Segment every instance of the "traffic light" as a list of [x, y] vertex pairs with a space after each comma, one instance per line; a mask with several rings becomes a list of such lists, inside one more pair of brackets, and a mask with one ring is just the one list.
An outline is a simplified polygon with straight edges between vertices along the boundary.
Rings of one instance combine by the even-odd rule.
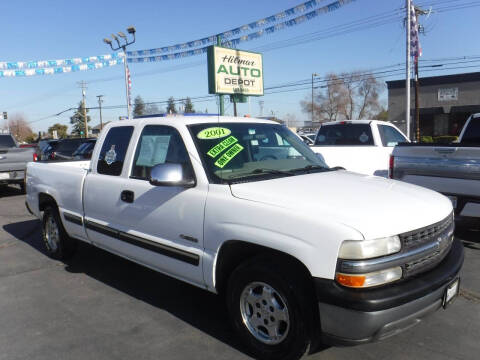
[[3, 112], [3, 119], [6, 120], [7, 120], [8, 116], [7, 112]]

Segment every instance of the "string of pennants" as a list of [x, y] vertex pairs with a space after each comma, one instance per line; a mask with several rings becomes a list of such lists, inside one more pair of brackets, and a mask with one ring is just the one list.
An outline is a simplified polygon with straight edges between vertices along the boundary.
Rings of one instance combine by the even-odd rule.
[[[319, 16], [336, 10], [356, 0], [338, 0], [324, 6], [317, 8], [324, 0], [311, 0], [276, 14], [216, 35], [181, 44], [154, 49], [133, 51], [127, 52], [127, 63], [140, 63], [164, 61], [183, 58], [206, 53], [209, 46], [199, 46], [215, 43], [219, 35], [223, 46], [235, 47], [240, 43], [257, 39], [265, 35], [274, 33], [281, 30], [298, 25], [304, 22], [314, 19]], [[0, 78], [11, 77], [20, 77], [57, 74], [98, 69], [124, 64], [124, 53], [114, 53], [112, 54], [88, 57], [56, 60], [30, 61], [24, 62], [0, 62]], [[260, 30], [231, 39], [232, 37], [247, 31], [259, 29]], [[278, 22], [284, 19], [299, 14], [303, 14], [292, 19]], [[164, 53], [183, 49], [191, 49], [169, 54]], [[144, 56], [146, 55], [158, 55], [156, 56]]]
[[[231, 47], [235, 47], [240, 43], [257, 39], [267, 34], [271, 34], [278, 31], [294, 26], [313, 19], [319, 16], [336, 10], [345, 5], [356, 0], [339, 0], [332, 3], [292, 19], [284, 21], [272, 26], [260, 30], [247, 35], [244, 35], [230, 40], [226, 40], [230, 35], [232, 33], [238, 31], [235, 29], [219, 35], [225, 41], [222, 41], [222, 45]], [[127, 63], [136, 63], [155, 62], [183, 58], [206, 53], [209, 46], [206, 46], [198, 49], [182, 51], [177, 53], [154, 56], [130, 57], [138, 54], [153, 53], [167, 49], [180, 47], [190, 43], [186, 43], [181, 45], [176, 45], [172, 47], [130, 52], [127, 52]], [[214, 39], [212, 42], [217, 40], [215, 36], [204, 39]], [[264, 20], [263, 19], [254, 23], [256, 24]], [[241, 29], [244, 27], [240, 27], [236, 29]], [[203, 40], [197, 40], [197, 42], [203, 41]], [[305, 3], [301, 4], [306, 7]], [[314, 1], [317, 3], [320, 1]], [[307, 3], [312, 3], [311, 1]]]
[[217, 35], [223, 40], [227, 39], [233, 36], [239, 35], [240, 33], [260, 28], [269, 24], [275, 23], [287, 17], [306, 12], [308, 10], [317, 7], [320, 3], [326, 0], [311, 0], [276, 14], [236, 28], [219, 34], [188, 42], [171, 46], [145, 50], [131, 51], [127, 51], [127, 56], [132, 57], [155, 55], [181, 50], [198, 47], [217, 42]]
[[103, 55], [91, 57], [56, 60], [35, 61], [23, 62], [0, 62], [0, 78], [7, 77], [22, 77], [40, 75], [47, 75], [73, 72], [99, 69], [123, 64], [124, 57], [123, 53], [112, 53], [114, 54]]

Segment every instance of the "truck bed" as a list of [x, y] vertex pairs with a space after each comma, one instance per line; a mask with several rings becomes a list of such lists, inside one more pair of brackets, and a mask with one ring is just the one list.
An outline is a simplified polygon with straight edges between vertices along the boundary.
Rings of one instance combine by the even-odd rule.
[[[53, 197], [57, 202], [61, 215], [67, 208], [69, 214], [80, 217], [83, 217], [82, 193], [84, 180], [90, 166], [90, 161], [52, 162], [30, 162], [27, 166], [27, 184], [32, 191], [27, 193], [27, 201], [31, 204], [38, 204], [39, 193], [47, 194]], [[78, 229], [74, 228], [70, 229], [69, 222], [64, 222], [67, 231], [71, 234], [84, 240], [85, 236], [83, 232], [78, 233]], [[37, 205], [32, 205], [31, 210], [35, 215], [40, 216], [40, 211]]]
[[411, 144], [402, 145], [396, 147], [393, 153], [393, 171], [391, 176], [395, 179], [426, 187], [446, 195], [450, 197], [455, 209], [456, 216], [466, 218], [480, 218], [480, 147], [463, 147], [458, 144], [443, 145], [439, 146]]

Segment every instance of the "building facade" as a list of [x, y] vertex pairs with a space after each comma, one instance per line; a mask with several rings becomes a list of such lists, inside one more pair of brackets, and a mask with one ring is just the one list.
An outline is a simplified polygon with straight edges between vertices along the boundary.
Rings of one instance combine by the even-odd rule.
[[[480, 72], [420, 78], [419, 82], [420, 136], [434, 136], [451, 135], [458, 136], [467, 118], [473, 113], [480, 112]], [[387, 81], [388, 93], [388, 119], [406, 133], [405, 98], [405, 80], [397, 80], [395, 81]], [[412, 80], [411, 95], [411, 114], [412, 118], [411, 129], [411, 135], [415, 132], [415, 86]]]

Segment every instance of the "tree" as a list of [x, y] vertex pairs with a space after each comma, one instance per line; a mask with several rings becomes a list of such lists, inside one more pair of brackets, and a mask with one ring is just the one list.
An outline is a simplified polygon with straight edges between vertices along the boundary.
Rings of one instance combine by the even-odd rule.
[[188, 96], [184, 102], [184, 113], [195, 113], [194, 107], [192, 102], [190, 98]]
[[177, 112], [175, 105], [175, 101], [173, 97], [170, 97], [168, 100], [166, 111], [167, 114], [176, 114]]
[[146, 109], [145, 104], [143, 100], [139, 94], [134, 100], [133, 116], [134, 118], [143, 115], [145, 115], [145, 111]]
[[29, 124], [25, 119], [23, 114], [16, 113], [12, 115], [8, 121], [8, 126], [12, 135], [20, 142], [24, 142], [29, 137], [33, 134], [33, 132]]
[[67, 137], [67, 132], [68, 126], [57, 123], [48, 128], [48, 132], [52, 137], [55, 130], [57, 133], [58, 138], [63, 138]]
[[[336, 74], [331, 73], [326, 76], [326, 82], [325, 91], [317, 93], [314, 99], [313, 108], [313, 117], [314, 121], [324, 122], [329, 121], [335, 121], [339, 117], [340, 109], [344, 107], [345, 97], [345, 92], [342, 86], [342, 82]], [[312, 114], [312, 102], [306, 100], [301, 102], [302, 111], [304, 112]]]
[[[84, 134], [85, 130], [84, 115], [84, 109], [83, 102], [80, 102], [76, 111], [72, 117], [70, 117], [70, 123], [73, 125], [71, 133], [77, 135], [81, 136], [80, 135]], [[87, 115], [87, 125], [90, 121], [90, 116]], [[87, 114], [88, 114], [88, 109], [86, 109]], [[90, 127], [87, 128], [90, 130]]]
[[160, 112], [160, 110], [156, 104], [146, 104], [145, 109], [145, 114], [148, 115], [159, 114]]
[[388, 110], [386, 110], [383, 106], [380, 111], [375, 115], [374, 115], [373, 119], [375, 120], [388, 121]]
[[[333, 74], [327, 74], [326, 81], [325, 91], [319, 93], [314, 99], [313, 112], [314, 110], [314, 120], [322, 122], [343, 119], [364, 119], [371, 118], [381, 110], [379, 100], [379, 96], [384, 87], [382, 83], [370, 73], [353, 72], [351, 73], [343, 73], [339, 75]], [[312, 113], [312, 102], [306, 100], [301, 102], [302, 110], [307, 113]]]

